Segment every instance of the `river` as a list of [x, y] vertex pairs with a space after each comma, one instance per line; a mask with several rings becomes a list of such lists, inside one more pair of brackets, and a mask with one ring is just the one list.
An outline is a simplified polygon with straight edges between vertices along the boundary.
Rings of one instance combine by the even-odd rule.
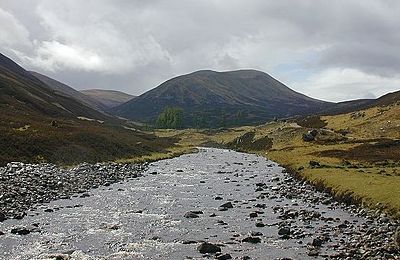
[[[18, 235], [7, 232], [0, 237], [0, 259], [7, 259], [88, 259], [202, 259], [206, 256], [198, 252], [197, 248], [202, 240], [221, 246], [222, 254], [228, 254], [235, 259], [321, 259], [338, 254], [345, 244], [353, 239], [359, 229], [368, 225], [371, 221], [353, 214], [351, 210], [332, 201], [328, 195], [317, 192], [311, 187], [292, 179], [279, 165], [260, 156], [213, 148], [201, 148], [198, 153], [190, 154], [171, 159], [151, 163], [142, 177], [91, 190], [88, 196], [76, 196], [71, 199], [58, 200], [39, 207], [22, 220], [7, 220], [0, 224], [0, 230], [9, 230], [17, 226], [35, 226], [39, 232], [32, 232], [26, 235]], [[185, 218], [187, 211], [202, 211], [191, 214], [196, 218]], [[228, 202], [232, 202], [232, 208], [219, 206]], [[247, 237], [256, 238], [253, 243], [245, 242]]]

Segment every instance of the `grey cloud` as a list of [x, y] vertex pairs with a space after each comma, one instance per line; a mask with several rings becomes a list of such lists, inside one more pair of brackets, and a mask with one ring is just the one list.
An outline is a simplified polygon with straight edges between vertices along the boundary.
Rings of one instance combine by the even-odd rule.
[[[23, 36], [28, 45], [22, 46], [15, 43], [0, 46], [0, 50], [22, 63], [25, 67], [47, 74], [78, 88], [110, 88], [123, 90], [133, 94], [139, 94], [174, 76], [200, 69], [223, 70], [245, 68], [254, 68], [272, 72], [286, 64], [295, 63], [303, 73], [309, 73], [307, 85], [296, 81], [300, 75], [291, 75], [295, 70], [278, 73], [275, 77], [285, 79], [300, 91], [307, 91], [312, 94], [318, 92], [319, 78], [323, 78], [330, 69], [350, 69], [360, 71], [360, 75], [374, 74], [392, 89], [400, 76], [400, 55], [397, 50], [400, 43], [400, 2], [393, 0], [347, 0], [329, 1], [307, 0], [292, 1], [240, 0], [164, 0], [146, 1], [110, 0], [64, 1], [42, 0], [1, 0], [0, 8], [13, 16], [20, 26], [20, 31], [27, 31], [28, 35]], [[351, 96], [362, 88], [365, 81], [359, 78], [359, 83], [353, 81]], [[328, 97], [335, 88], [335, 79], [331, 86], [323, 89]], [[381, 94], [373, 89], [371, 94]]]

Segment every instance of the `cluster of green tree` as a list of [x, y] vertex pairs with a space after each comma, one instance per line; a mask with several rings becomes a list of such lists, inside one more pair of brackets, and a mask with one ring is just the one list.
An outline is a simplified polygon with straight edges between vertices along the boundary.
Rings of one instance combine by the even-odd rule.
[[179, 129], [183, 128], [183, 111], [181, 108], [177, 107], [166, 107], [164, 110], [158, 117], [155, 124], [157, 128], [170, 129]]
[[[218, 127], [223, 128], [233, 126], [239, 126], [245, 124], [247, 115], [247, 113], [241, 110], [238, 111], [234, 114], [228, 114], [225, 110], [219, 111], [209, 110], [211, 111], [198, 111], [194, 113], [190, 114], [186, 114], [186, 120], [189, 120], [189, 122], [185, 122], [191, 127], [201, 129]], [[176, 107], [166, 107], [159, 115], [156, 121], [154, 126], [157, 128], [166, 129], [179, 129], [183, 128], [185, 123], [183, 117], [184, 112], [182, 108]]]

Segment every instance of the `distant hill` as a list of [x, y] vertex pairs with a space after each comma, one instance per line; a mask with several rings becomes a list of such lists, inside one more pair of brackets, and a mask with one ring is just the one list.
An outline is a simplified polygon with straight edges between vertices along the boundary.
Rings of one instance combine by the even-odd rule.
[[82, 90], [81, 93], [100, 103], [105, 107], [109, 109], [120, 105], [134, 98], [135, 98], [135, 96], [119, 91], [112, 90], [90, 89], [86, 90]]
[[49, 77], [39, 73], [38, 72], [30, 71], [31, 74], [43, 82], [48, 86], [52, 88], [57, 94], [62, 95], [73, 98], [97, 110], [104, 111], [108, 108], [107, 106], [95, 99], [78, 91], [71, 87], [67, 85]]
[[386, 94], [376, 99], [364, 99], [354, 100], [336, 103], [329, 106], [320, 112], [319, 114], [324, 115], [335, 115], [357, 111], [359, 110], [371, 108], [377, 106], [387, 106], [400, 101], [400, 91], [390, 93]]
[[374, 106], [385, 106], [390, 105], [399, 101], [400, 101], [400, 91], [395, 91], [397, 92], [392, 92], [382, 96], [375, 100], [372, 104]]
[[153, 123], [166, 106], [181, 107], [184, 111], [184, 126], [212, 127], [247, 124], [259, 124], [271, 120], [275, 117], [279, 118], [316, 112], [331, 105], [331, 103], [318, 100], [308, 97], [292, 90], [266, 73], [254, 70], [244, 70], [224, 72], [205, 70], [177, 77], [163, 83], [157, 87], [134, 99], [111, 110], [114, 114], [134, 120]]

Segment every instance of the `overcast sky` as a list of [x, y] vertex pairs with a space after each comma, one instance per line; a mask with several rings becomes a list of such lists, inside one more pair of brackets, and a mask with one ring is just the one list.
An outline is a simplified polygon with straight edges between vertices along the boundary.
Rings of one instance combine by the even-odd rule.
[[391, 91], [400, 90], [400, 0], [337, 0], [333, 1], [307, 0], [128, 0], [0, 0], [0, 51], [27, 69], [34, 70], [52, 77], [78, 89], [99, 88], [120, 90], [137, 95], [155, 87], [169, 78], [201, 69], [210, 69], [219, 71], [251, 68], [264, 71], [296, 90], [316, 98], [333, 101], [376, 97]]

